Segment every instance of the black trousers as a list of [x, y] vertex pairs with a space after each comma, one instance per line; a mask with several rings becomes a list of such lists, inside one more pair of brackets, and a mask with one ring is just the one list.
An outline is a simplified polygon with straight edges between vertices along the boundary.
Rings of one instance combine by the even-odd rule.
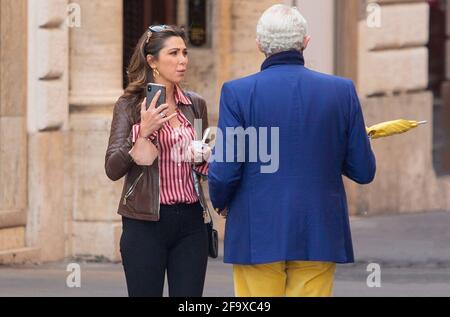
[[203, 217], [203, 210], [200, 203], [190, 205], [182, 204], [171, 206], [161, 205], [159, 222], [150, 222], [130, 219], [125, 217], [122, 218], [123, 226], [123, 231], [120, 243], [120, 248], [127, 284], [129, 297], [162, 297], [166, 272], [167, 270], [167, 275], [170, 297], [202, 297], [208, 258], [208, 244], [206, 228]]

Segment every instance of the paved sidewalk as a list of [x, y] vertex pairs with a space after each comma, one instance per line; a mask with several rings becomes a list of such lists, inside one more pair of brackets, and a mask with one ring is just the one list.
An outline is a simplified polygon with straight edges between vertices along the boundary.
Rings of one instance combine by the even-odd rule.
[[[352, 231], [357, 263], [349, 265], [339, 265], [336, 275], [335, 296], [450, 296], [450, 213], [434, 213], [394, 216], [385, 216], [369, 218], [352, 218]], [[117, 297], [126, 296], [126, 287], [121, 265], [109, 263], [81, 263], [81, 288], [71, 289], [66, 286], [66, 279], [69, 272], [66, 272], [67, 263], [53, 263], [40, 266], [0, 267], [0, 296], [112, 296]], [[210, 260], [205, 288], [205, 296], [233, 296], [233, 290], [231, 266], [223, 264], [220, 260]], [[369, 263], [378, 263], [381, 267], [381, 288], [369, 288], [365, 282], [369, 274], [366, 270]]]

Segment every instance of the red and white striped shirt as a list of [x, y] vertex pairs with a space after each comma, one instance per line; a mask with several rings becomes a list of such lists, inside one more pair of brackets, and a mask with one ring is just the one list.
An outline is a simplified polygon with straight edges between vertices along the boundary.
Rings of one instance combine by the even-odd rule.
[[[192, 204], [198, 202], [198, 197], [194, 187], [193, 172], [193, 165], [191, 162], [191, 154], [190, 147], [192, 141], [197, 139], [195, 131], [188, 119], [183, 115], [181, 111], [177, 110], [177, 118], [181, 125], [177, 128], [172, 127], [167, 121], [160, 130], [155, 132], [152, 136], [157, 138], [159, 151], [160, 193], [160, 203], [166, 205], [171, 205], [183, 203], [188, 204]], [[175, 101], [180, 106], [188, 106], [192, 105], [191, 101], [187, 98], [179, 87], [175, 88]], [[208, 162], [202, 164], [194, 167], [196, 171], [207, 176], [208, 166]], [[133, 126], [133, 142], [135, 142], [139, 133], [139, 124]]]

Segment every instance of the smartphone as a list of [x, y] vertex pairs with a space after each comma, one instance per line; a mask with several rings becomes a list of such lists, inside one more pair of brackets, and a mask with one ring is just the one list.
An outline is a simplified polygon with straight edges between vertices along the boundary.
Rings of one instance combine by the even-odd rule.
[[165, 103], [166, 103], [166, 87], [163, 85], [153, 83], [149, 83], [147, 86], [147, 90], [146, 109], [148, 109], [149, 108], [152, 101], [158, 91], [161, 91], [161, 94], [156, 104], [156, 108]]

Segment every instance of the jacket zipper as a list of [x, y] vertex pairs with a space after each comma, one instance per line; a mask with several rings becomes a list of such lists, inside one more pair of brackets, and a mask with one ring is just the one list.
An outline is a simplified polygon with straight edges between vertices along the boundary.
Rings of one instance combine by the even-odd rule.
[[137, 184], [143, 176], [144, 174], [144, 172], [142, 172], [137, 178], [129, 189], [124, 197], [123, 201], [123, 205], [126, 205], [128, 197], [131, 196], [135, 189], [137, 185]]

